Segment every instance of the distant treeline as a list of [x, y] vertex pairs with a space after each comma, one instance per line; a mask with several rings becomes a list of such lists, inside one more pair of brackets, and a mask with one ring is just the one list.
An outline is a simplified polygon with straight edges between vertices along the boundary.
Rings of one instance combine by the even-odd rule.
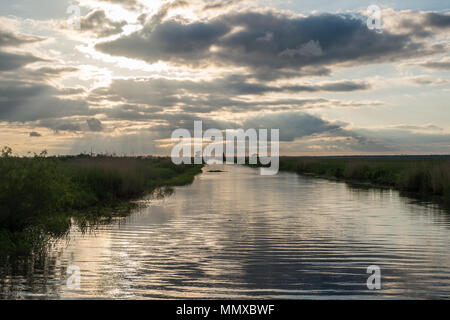
[[381, 156], [379, 157], [283, 157], [280, 160], [280, 170], [295, 172], [302, 174], [310, 174], [319, 176], [356, 182], [368, 183], [376, 185], [393, 187], [401, 191], [412, 192], [420, 194], [444, 197], [445, 199], [450, 200], [450, 156], [432, 156], [428, 157], [420, 156], [393, 156], [391, 157]]
[[130, 200], [137, 199], [161, 187], [190, 184], [201, 170], [202, 165], [174, 165], [170, 158], [150, 157], [141, 157], [137, 158], [125, 157], [99, 156], [93, 157], [85, 155], [61, 157], [47, 157], [45, 152], [33, 157], [17, 157], [12, 155], [12, 150], [6, 147], [1, 150], [0, 166], [0, 253], [25, 252], [40, 246], [46, 239], [63, 235], [69, 230], [72, 221], [76, 220], [82, 226], [96, 220], [129, 213], [132, 207]]

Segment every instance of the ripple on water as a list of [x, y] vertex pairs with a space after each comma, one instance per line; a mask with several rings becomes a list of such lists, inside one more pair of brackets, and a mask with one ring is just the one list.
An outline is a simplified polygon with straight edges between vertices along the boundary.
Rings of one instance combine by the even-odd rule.
[[[74, 228], [71, 232], [69, 242], [63, 241], [44, 256], [25, 261], [11, 260], [1, 262], [0, 293], [4, 298], [48, 299], [65, 298], [116, 298], [120, 299], [171, 298], [265, 298], [312, 299], [331, 298], [335, 299], [364, 298], [448, 298], [450, 294], [450, 216], [435, 205], [410, 200], [391, 190], [361, 189], [350, 187], [346, 184], [282, 173], [274, 177], [260, 177], [257, 170], [238, 166], [229, 166], [221, 174], [204, 172], [191, 186], [176, 188], [174, 194], [168, 198], [146, 201], [147, 205], [120, 222], [103, 226], [88, 234], [83, 234]], [[368, 265], [380, 265], [382, 277], [382, 289], [377, 291], [367, 290]], [[81, 289], [69, 289], [66, 284], [66, 270], [68, 265], [78, 265], [81, 271]]]

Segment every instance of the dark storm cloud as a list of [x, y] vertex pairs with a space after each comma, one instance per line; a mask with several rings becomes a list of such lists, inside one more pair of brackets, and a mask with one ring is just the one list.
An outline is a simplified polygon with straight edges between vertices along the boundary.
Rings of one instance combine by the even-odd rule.
[[181, 64], [196, 66], [207, 64], [244, 66], [250, 68], [254, 74], [262, 75], [281, 72], [300, 71], [304, 68], [319, 68], [319, 70], [340, 63], [371, 63], [393, 61], [414, 56], [420, 56], [431, 52], [425, 48], [424, 43], [414, 40], [412, 34], [392, 34], [387, 31], [380, 33], [369, 30], [364, 19], [355, 15], [337, 14], [328, 14], [299, 17], [290, 16], [275, 12], [242, 12], [238, 13], [225, 14], [208, 21], [185, 24], [177, 21], [167, 21], [151, 28], [146, 25], [142, 30], [116, 40], [98, 44], [95, 48], [106, 53], [140, 59], [153, 63], [161, 60]]
[[105, 37], [109, 36], [123, 32], [123, 28], [127, 23], [124, 21], [114, 21], [108, 18], [103, 10], [94, 10], [85, 16], [81, 18], [80, 23], [82, 32], [90, 32], [94, 34], [99, 37]]

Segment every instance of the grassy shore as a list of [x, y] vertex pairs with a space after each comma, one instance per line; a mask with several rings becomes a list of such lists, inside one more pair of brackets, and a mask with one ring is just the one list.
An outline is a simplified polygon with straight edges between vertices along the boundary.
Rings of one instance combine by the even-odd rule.
[[450, 157], [444, 157], [338, 157], [334, 158], [294, 157], [282, 157], [280, 160], [280, 170], [295, 172], [299, 174], [307, 174], [359, 183], [371, 184], [378, 186], [387, 186], [395, 188], [401, 191], [409, 192], [427, 196], [437, 196], [447, 201], [450, 201]]
[[0, 254], [13, 253], [25, 253], [41, 248], [48, 240], [65, 235], [74, 221], [82, 227], [97, 221], [128, 214], [134, 206], [131, 201], [150, 193], [159, 188], [166, 188], [192, 183], [196, 174], [201, 172], [202, 165], [174, 165], [169, 158], [148, 157], [134, 158], [103, 156], [90, 157], [85, 155], [61, 157], [47, 157], [45, 153], [31, 157], [15, 157], [9, 148], [3, 148], [0, 159], [0, 245]]

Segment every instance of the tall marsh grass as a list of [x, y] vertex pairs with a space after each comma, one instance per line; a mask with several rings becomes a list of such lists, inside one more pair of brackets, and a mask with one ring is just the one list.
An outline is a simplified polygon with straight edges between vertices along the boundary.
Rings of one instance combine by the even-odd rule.
[[418, 193], [425, 195], [432, 195], [444, 197], [450, 201], [450, 158], [415, 158], [405, 157], [403, 158], [280, 158], [280, 169], [283, 170], [296, 172], [300, 174], [311, 174], [350, 181], [370, 183], [377, 185], [390, 186], [403, 191]]
[[31, 157], [13, 157], [11, 149], [4, 147], [0, 157], [0, 252], [16, 249], [27, 251], [35, 244], [40, 244], [38, 240], [62, 235], [68, 231], [73, 216], [82, 221], [100, 216], [112, 216], [117, 211], [126, 211], [130, 209], [129, 201], [143, 196], [159, 187], [181, 185], [191, 183], [197, 173], [201, 172], [201, 165], [174, 165], [169, 158], [144, 157], [140, 158], [120, 158], [108, 156], [91, 157], [87, 156], [65, 157], [47, 157], [45, 153]]

